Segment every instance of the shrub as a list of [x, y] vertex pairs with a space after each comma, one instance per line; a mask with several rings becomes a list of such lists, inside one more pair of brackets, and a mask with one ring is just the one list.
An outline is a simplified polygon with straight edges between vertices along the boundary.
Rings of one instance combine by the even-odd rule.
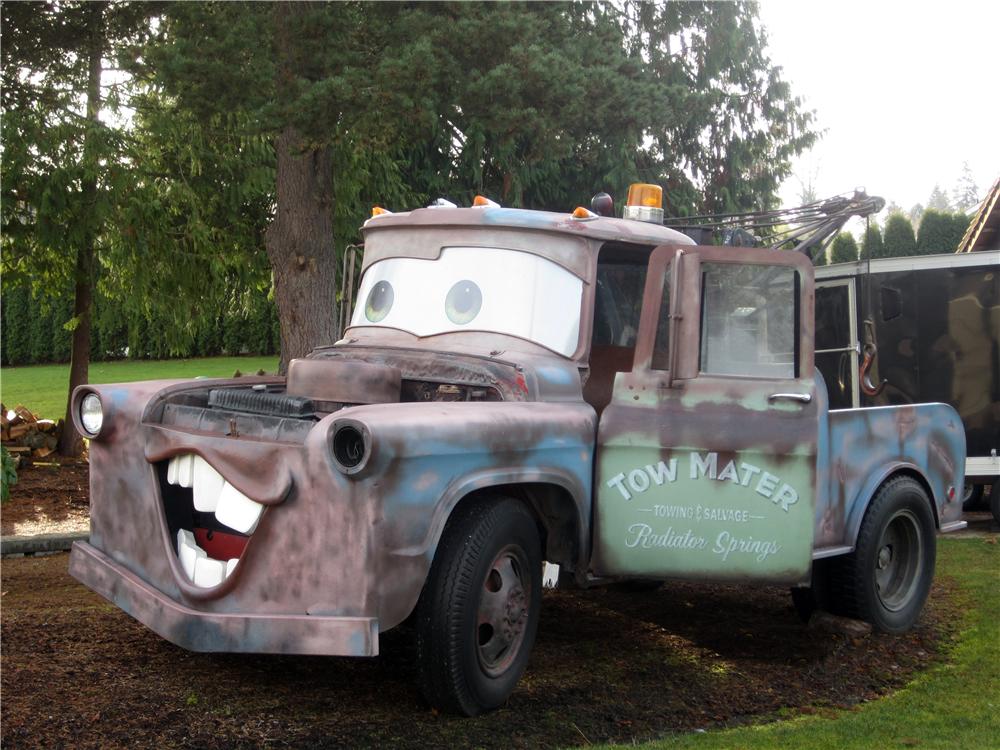
[[859, 256], [857, 243], [853, 236], [850, 232], [840, 232], [835, 238], [832, 244], [830, 257], [831, 263], [840, 263], [857, 261]]

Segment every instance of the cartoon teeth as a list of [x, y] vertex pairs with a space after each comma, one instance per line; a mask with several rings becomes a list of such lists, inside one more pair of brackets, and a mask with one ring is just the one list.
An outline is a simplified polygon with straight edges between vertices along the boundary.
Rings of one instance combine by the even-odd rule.
[[194, 508], [200, 512], [213, 512], [219, 522], [241, 533], [248, 534], [254, 530], [265, 506], [250, 499], [226, 481], [215, 469], [199, 456], [191, 454], [182, 454], [169, 460], [167, 475], [167, 483], [193, 489]]
[[191, 489], [193, 481], [193, 462], [196, 457], [192, 454], [186, 454], [172, 458], [168, 466], [168, 483], [182, 486]]
[[248, 498], [225, 481], [218, 496], [218, 502], [215, 511], [216, 519], [221, 523], [242, 533], [251, 533], [255, 527], [263, 509], [262, 505]]
[[221, 584], [234, 570], [239, 560], [235, 558], [227, 561], [216, 560], [207, 556], [204, 550], [199, 547], [192, 532], [181, 528], [177, 535], [177, 549], [179, 558], [186, 575], [199, 587], [208, 588]]
[[[194, 456], [193, 481], [193, 500], [195, 509], [200, 512], [215, 512], [218, 505], [219, 497], [225, 483], [223, 477], [209, 464], [199, 456]], [[168, 482], [169, 480], [169, 467], [168, 469]]]
[[[173, 457], [168, 463], [167, 480], [169, 484], [192, 489], [193, 503], [196, 512], [213, 513], [220, 524], [243, 534], [253, 533], [265, 506], [250, 499], [226, 481], [219, 472], [201, 457], [193, 454], [184, 454]], [[207, 588], [219, 585], [231, 575], [239, 562], [239, 557], [221, 561], [210, 557], [197, 543], [192, 530], [180, 529], [177, 534], [177, 554], [185, 574], [197, 586]]]

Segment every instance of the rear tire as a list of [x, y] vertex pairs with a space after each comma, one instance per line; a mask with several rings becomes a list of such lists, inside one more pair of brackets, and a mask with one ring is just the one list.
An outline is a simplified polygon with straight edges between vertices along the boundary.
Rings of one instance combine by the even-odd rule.
[[918, 619], [929, 592], [933, 576], [936, 554], [935, 524], [928, 496], [922, 486], [912, 478], [903, 476], [889, 480], [879, 489], [867, 510], [861, 525], [854, 553], [838, 559], [832, 569], [832, 593], [834, 605], [838, 613], [868, 621], [879, 631], [896, 634], [908, 631]]
[[536, 633], [541, 602], [542, 572], [541, 543], [534, 517], [521, 502], [507, 498], [474, 501], [458, 506], [446, 526], [417, 608], [417, 652], [420, 686], [429, 704], [440, 710], [472, 717], [505, 703], [525, 670]]
[[990, 493], [989, 505], [991, 513], [996, 523], [1000, 526], [1000, 484], [995, 480]]
[[983, 506], [984, 489], [983, 485], [966, 482], [963, 488], [963, 511], [969, 512], [978, 510]]

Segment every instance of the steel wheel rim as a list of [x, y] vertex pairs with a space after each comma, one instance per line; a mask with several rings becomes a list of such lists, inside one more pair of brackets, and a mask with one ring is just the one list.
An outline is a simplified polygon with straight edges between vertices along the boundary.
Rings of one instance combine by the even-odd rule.
[[890, 611], [899, 611], [908, 605], [916, 591], [923, 564], [923, 543], [918, 519], [910, 510], [900, 510], [890, 518], [883, 530], [876, 548], [874, 567], [876, 593], [883, 606]]
[[483, 672], [491, 677], [499, 677], [514, 663], [520, 651], [527, 631], [531, 592], [526, 556], [519, 546], [509, 545], [501, 550], [490, 564], [481, 586], [475, 634], [478, 660]]

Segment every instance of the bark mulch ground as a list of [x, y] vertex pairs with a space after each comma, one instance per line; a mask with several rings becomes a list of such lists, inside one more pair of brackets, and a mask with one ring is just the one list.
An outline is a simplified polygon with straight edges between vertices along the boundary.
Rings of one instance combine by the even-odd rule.
[[11, 499], [3, 505], [0, 515], [0, 536], [16, 535], [23, 536], [54, 533], [70, 533], [87, 531], [89, 527], [89, 478], [87, 462], [81, 459], [69, 459], [53, 456], [40, 465], [27, 466], [18, 471], [18, 483], [11, 487]]
[[[640, 594], [611, 589], [546, 592], [541, 625], [529, 669], [507, 706], [482, 718], [462, 719], [438, 714], [425, 705], [414, 683], [414, 653], [406, 629], [383, 633], [380, 658], [368, 659], [202, 654], [188, 653], [161, 639], [67, 576], [67, 554], [4, 561], [2, 568], [2, 747], [7, 748], [48, 746], [230, 748], [283, 747], [556, 747], [607, 741], [629, 743], [670, 733], [853, 706], [901, 687], [918, 671], [939, 660], [954, 631], [961, 605], [949, 580], [939, 576], [921, 622], [909, 635], [851, 638], [805, 627], [795, 616], [787, 591], [781, 589], [669, 583], [658, 591]], [[49, 487], [69, 507], [77, 490]]]

